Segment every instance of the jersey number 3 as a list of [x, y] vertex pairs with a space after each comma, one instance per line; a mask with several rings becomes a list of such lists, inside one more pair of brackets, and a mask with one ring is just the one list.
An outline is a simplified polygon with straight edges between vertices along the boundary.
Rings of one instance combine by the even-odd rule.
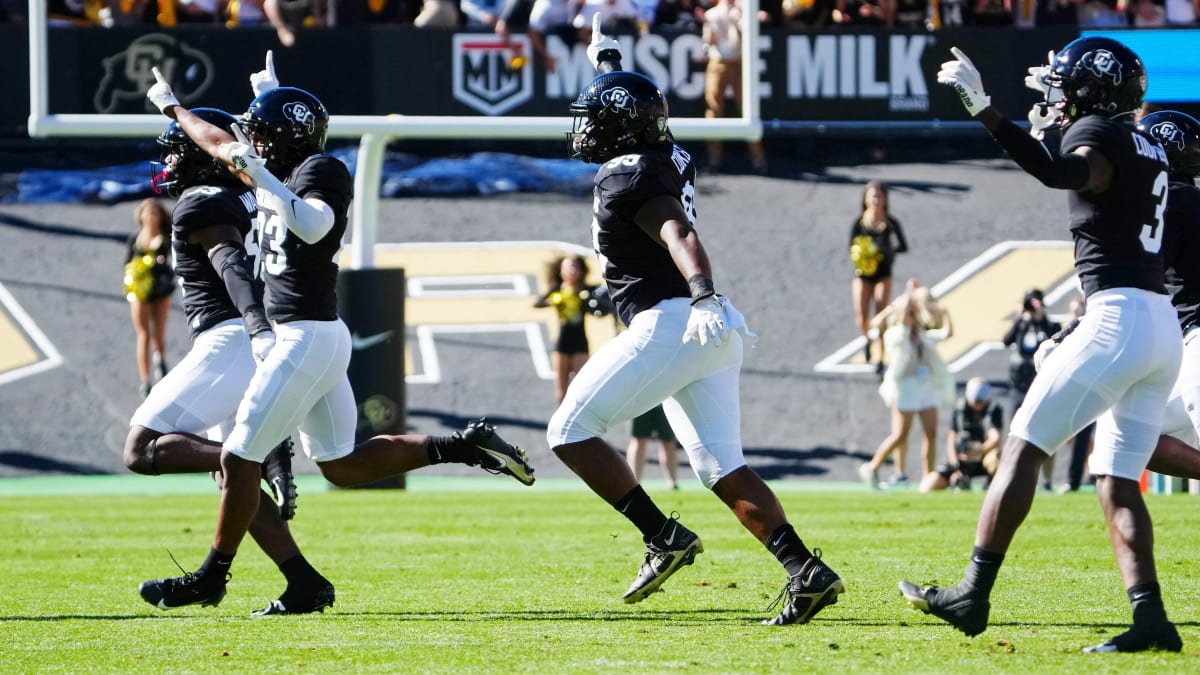
[[1156, 254], [1160, 252], [1162, 241], [1164, 212], [1166, 207], [1166, 197], [1168, 186], [1167, 172], [1159, 172], [1152, 189], [1152, 194], [1157, 199], [1152, 223], [1143, 224], [1139, 239], [1146, 253]]

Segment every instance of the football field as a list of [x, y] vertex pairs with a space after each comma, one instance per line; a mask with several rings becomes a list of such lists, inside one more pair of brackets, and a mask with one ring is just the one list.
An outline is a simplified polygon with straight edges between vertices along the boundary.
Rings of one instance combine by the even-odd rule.
[[632, 526], [571, 478], [543, 479], [530, 489], [499, 479], [410, 476], [408, 490], [327, 491], [316, 477], [303, 477], [295, 533], [308, 559], [337, 586], [337, 604], [323, 614], [261, 618], [249, 615], [282, 591], [282, 576], [248, 539], [234, 565], [228, 594], [219, 607], [160, 611], [142, 602], [135, 589], [143, 579], [179, 574], [167, 551], [192, 570], [209, 549], [217, 496], [206, 477], [152, 478], [112, 476], [66, 479], [9, 479], [0, 492], [3, 586], [0, 596], [0, 670], [7, 672], [220, 672], [865, 673], [1183, 673], [1200, 669], [1200, 544], [1195, 537], [1196, 500], [1181, 496], [1148, 497], [1156, 523], [1158, 567], [1168, 610], [1185, 641], [1183, 654], [1085, 655], [1081, 650], [1124, 630], [1130, 613], [1094, 494], [1040, 495], [1005, 562], [994, 594], [991, 627], [973, 639], [905, 606], [896, 589], [898, 579], [952, 584], [965, 566], [983, 493], [868, 492], [862, 486], [836, 483], [773, 483], [799, 533], [845, 580], [847, 592], [808, 625], [777, 628], [759, 625], [784, 582], [783, 570], [712, 495], [693, 483], [674, 493], [649, 480], [650, 494], [703, 538], [706, 551], [642, 604], [624, 605], [619, 598], [633, 579], [644, 549]]

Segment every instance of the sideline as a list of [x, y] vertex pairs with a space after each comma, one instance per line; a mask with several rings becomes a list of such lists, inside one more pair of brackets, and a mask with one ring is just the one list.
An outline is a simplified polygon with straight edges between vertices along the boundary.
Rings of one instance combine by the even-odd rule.
[[[0, 479], [0, 497], [49, 497], [94, 495], [143, 496], [217, 493], [214, 484], [207, 474], [187, 474], [152, 476], [113, 474], [114, 475], [13, 477]], [[583, 482], [573, 477], [542, 478], [529, 488], [505, 477], [479, 476], [432, 476], [410, 475], [406, 477], [406, 492], [428, 493], [435, 492], [586, 492]], [[767, 481], [776, 492], [868, 492], [861, 482], [790, 480], [786, 481]], [[304, 474], [296, 477], [301, 501], [306, 495], [337, 490], [319, 475]], [[705, 490], [698, 482], [682, 480], [679, 484], [683, 492], [699, 492]], [[647, 490], [656, 493], [666, 492], [661, 480], [643, 481]]]

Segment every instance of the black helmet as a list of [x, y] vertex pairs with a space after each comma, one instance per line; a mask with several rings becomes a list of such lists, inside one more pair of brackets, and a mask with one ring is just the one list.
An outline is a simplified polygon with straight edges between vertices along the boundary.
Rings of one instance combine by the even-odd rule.
[[651, 80], [637, 73], [626, 71], [615, 71], [598, 76], [585, 86], [570, 108], [575, 120], [573, 130], [567, 137], [569, 157], [591, 163], [603, 162], [643, 145], [656, 143], [667, 139], [667, 103], [661, 91]]
[[1194, 177], [1200, 176], [1200, 121], [1182, 112], [1165, 110], [1151, 113], [1139, 120], [1136, 126], [1160, 142], [1165, 149], [1171, 172]]
[[1071, 42], [1057, 53], [1046, 81], [1050, 86], [1062, 90], [1064, 126], [1085, 115], [1099, 114], [1109, 118], [1114, 118], [1135, 113], [1141, 105], [1147, 88], [1147, 79], [1144, 64], [1134, 52], [1116, 40], [1102, 37], [1082, 37]]
[[[165, 190], [169, 196], [178, 197], [185, 189], [198, 185], [227, 184], [238, 180], [227, 171], [224, 164], [200, 148], [185, 132], [178, 122], [172, 121], [157, 140], [162, 152], [159, 161], [152, 163], [152, 186], [157, 194]], [[238, 122], [232, 114], [213, 108], [196, 108], [190, 112], [208, 123], [226, 130]]]
[[261, 94], [252, 101], [245, 115], [244, 125], [252, 141], [264, 146], [260, 151], [268, 169], [279, 177], [284, 178], [303, 159], [324, 150], [329, 119], [329, 115], [324, 105], [312, 94], [304, 90], [292, 87], [276, 87]]

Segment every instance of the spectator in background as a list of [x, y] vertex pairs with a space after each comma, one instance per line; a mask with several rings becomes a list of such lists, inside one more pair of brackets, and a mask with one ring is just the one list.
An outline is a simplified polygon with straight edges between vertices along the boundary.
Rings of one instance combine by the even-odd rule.
[[455, 29], [459, 24], [459, 6], [455, 0], [423, 0], [422, 9], [412, 23], [419, 28], [433, 28], [451, 30]]
[[559, 321], [559, 331], [551, 357], [556, 376], [555, 385], [556, 402], [561, 403], [570, 382], [588, 360], [589, 346], [584, 323], [586, 315], [602, 316], [610, 312], [605, 293], [601, 293], [598, 287], [588, 285], [586, 281], [588, 270], [586, 260], [580, 255], [557, 257], [547, 267], [547, 281], [548, 291], [533, 305], [540, 308], [551, 307], [556, 311]]
[[659, 0], [656, 7], [653, 25], [657, 27], [668, 27], [687, 32], [700, 32], [703, 20], [704, 9], [697, 0]]
[[[706, 48], [707, 63], [705, 77], [705, 118], [719, 118], [724, 115], [727, 90], [732, 88], [733, 98], [740, 111], [742, 104], [742, 83], [743, 73], [742, 50], [742, 24], [744, 19], [740, 0], [719, 0], [718, 4], [705, 12], [702, 33], [702, 39]], [[765, 174], [767, 170], [767, 161], [761, 141], [749, 141], [747, 145], [752, 169], [756, 174]], [[708, 170], [719, 173], [723, 163], [723, 146], [721, 140], [708, 141]]]
[[139, 203], [134, 212], [134, 218], [139, 230], [128, 240], [124, 272], [124, 286], [126, 297], [130, 304], [131, 317], [136, 334], [136, 360], [140, 379], [139, 392], [144, 399], [152, 388], [152, 360], [156, 363], [159, 377], [164, 377], [168, 371], [165, 355], [165, 340], [166, 324], [170, 308], [170, 297], [175, 287], [174, 273], [171, 267], [171, 244], [169, 234], [164, 234], [163, 225], [169, 223], [169, 213], [157, 199], [149, 198]]
[[481, 28], [494, 29], [497, 22], [505, 0], [460, 0], [459, 8], [466, 18], [466, 27], [471, 28]]
[[[1046, 312], [1042, 290], [1036, 289], [1030, 289], [1025, 293], [1020, 311], [1003, 340], [1006, 347], [1014, 347], [1010, 357], [1010, 375], [1012, 408], [1014, 412], [1020, 408], [1036, 374], [1034, 357], [1040, 344], [1062, 329], [1061, 324], [1050, 320]], [[1055, 455], [1051, 454], [1042, 466], [1043, 477], [1042, 489], [1051, 490]]]
[[547, 49], [545, 40], [548, 35], [558, 36], [568, 47], [576, 43], [578, 32], [571, 23], [581, 7], [581, 0], [535, 0], [531, 8], [528, 23], [527, 34], [534, 50], [543, 60], [547, 73], [555, 73], [557, 69], [557, 62]]
[[664, 473], [664, 477], [668, 490], [678, 490], [677, 476], [677, 455], [676, 440], [663, 408], [660, 404], [645, 413], [634, 418], [631, 424], [631, 438], [626, 454], [627, 461], [637, 480], [641, 483], [650, 440], [657, 440], [659, 447], [659, 461]]
[[1200, 15], [1200, 0], [1165, 0], [1165, 18], [1168, 25], [1173, 27], [1182, 26], [1195, 26], [1197, 22], [1197, 16]]
[[824, 26], [832, 21], [833, 0], [782, 0], [782, 17], [785, 25], [804, 26]]
[[1014, 22], [1013, 8], [1011, 0], [976, 0], [973, 15], [973, 24], [981, 26], [1011, 26]]
[[1080, 28], [1106, 28], [1125, 27], [1128, 23], [1126, 15], [1118, 6], [1119, 0], [1085, 0], [1080, 5], [1078, 15]]
[[1058, 25], [1075, 26], [1079, 25], [1079, 7], [1084, 0], [1038, 0], [1036, 14], [1036, 24], [1040, 26], [1047, 26]]
[[[860, 214], [852, 226], [849, 239], [849, 252], [855, 276], [851, 283], [856, 321], [865, 341], [864, 352], [865, 363], [872, 363], [870, 318], [887, 310], [891, 301], [892, 287], [892, 267], [896, 255], [908, 251], [907, 242], [899, 222], [890, 214], [887, 185], [881, 181], [871, 181], [864, 187]], [[882, 351], [877, 363], [882, 367]]]
[[834, 23], [844, 25], [877, 26], [884, 26], [888, 19], [887, 7], [891, 0], [835, 0], [834, 8], [831, 14]]
[[952, 486], [958, 489], [970, 489], [972, 477], [986, 476], [990, 480], [998, 465], [1003, 423], [1003, 408], [991, 398], [991, 387], [983, 377], [975, 377], [967, 381], [963, 397], [957, 401], [951, 418], [947, 448], [948, 463], [939, 466], [922, 478], [920, 492], [946, 489]]
[[935, 347], [935, 343], [953, 336], [953, 329], [949, 316], [915, 279], [910, 279], [905, 292], [896, 301], [886, 316], [889, 326], [882, 336], [888, 355], [888, 365], [878, 392], [891, 411], [891, 429], [870, 460], [859, 467], [859, 476], [871, 487], [879, 487], [878, 471], [887, 458], [894, 453], [897, 472], [887, 484], [894, 487], [908, 484], [905, 468], [909, 436], [914, 416], [919, 417], [924, 433], [922, 447], [923, 476], [933, 470], [935, 465], [938, 404], [953, 401], [954, 382]]
[[1166, 25], [1166, 19], [1165, 0], [1119, 0], [1118, 7], [1126, 12], [1128, 24], [1133, 27], [1140, 28], [1154, 28]]
[[573, 18], [573, 25], [577, 31], [579, 41], [586, 44], [591, 41], [591, 29], [594, 15], [600, 12], [602, 33], [610, 35], [617, 34], [632, 34], [639, 31], [637, 9], [632, 0], [584, 0], [578, 11]]
[[931, 9], [929, 0], [888, 0], [891, 7], [888, 13], [887, 24], [888, 28], [899, 28], [909, 30], [926, 30]]
[[969, 7], [966, 0], [930, 0], [930, 8], [928, 29], [933, 30], [960, 27], [969, 22]]

